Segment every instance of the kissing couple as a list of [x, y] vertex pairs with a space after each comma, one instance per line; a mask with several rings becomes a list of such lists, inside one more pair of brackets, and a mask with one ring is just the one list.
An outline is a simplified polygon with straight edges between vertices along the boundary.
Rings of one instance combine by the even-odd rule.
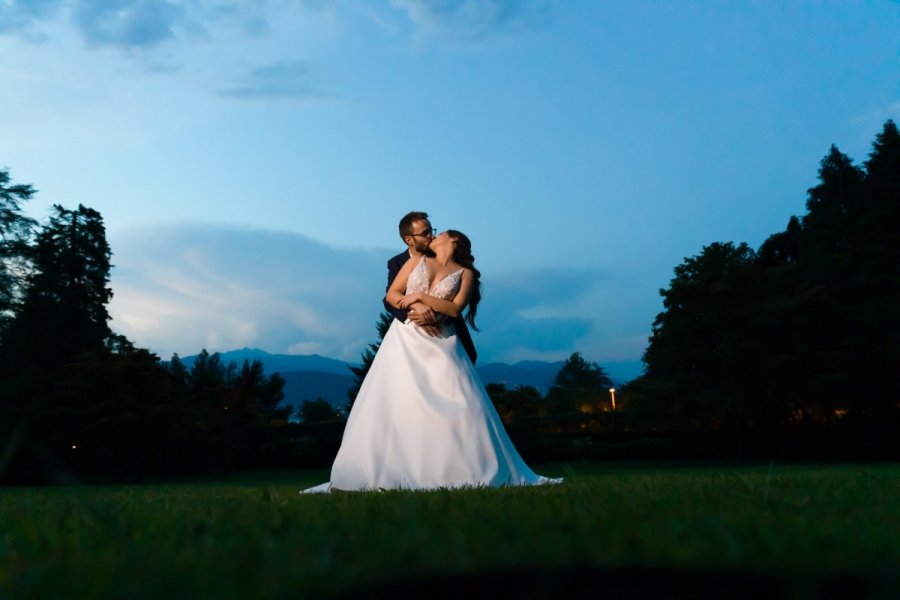
[[538, 475], [529, 468], [512, 443], [474, 365], [476, 353], [467, 325], [478, 331], [474, 321], [481, 298], [480, 272], [475, 268], [470, 238], [455, 229], [436, 234], [426, 213], [416, 211], [406, 214], [399, 222], [399, 235], [408, 248], [388, 261], [388, 285], [383, 305], [395, 317], [379, 347], [350, 412], [329, 481], [302, 492], [313, 492], [517, 486], [559, 483], [563, 480]]

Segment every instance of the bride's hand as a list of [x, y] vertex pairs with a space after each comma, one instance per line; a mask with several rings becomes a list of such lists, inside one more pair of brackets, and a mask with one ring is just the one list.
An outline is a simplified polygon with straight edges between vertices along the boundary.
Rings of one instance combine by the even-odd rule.
[[423, 325], [429, 325], [433, 326], [437, 324], [437, 315], [431, 308], [422, 302], [414, 303], [410, 308], [410, 312], [417, 315], [420, 320], [416, 324]]
[[413, 292], [415, 293], [406, 294], [399, 302], [399, 307], [402, 309], [407, 310], [415, 303], [420, 301], [421, 293], [419, 292]]

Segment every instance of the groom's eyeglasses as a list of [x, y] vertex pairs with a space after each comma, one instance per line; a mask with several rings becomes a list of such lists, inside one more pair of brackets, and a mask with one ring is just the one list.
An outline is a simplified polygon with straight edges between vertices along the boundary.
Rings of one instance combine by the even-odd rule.
[[416, 237], [420, 236], [427, 237], [433, 237], [437, 234], [437, 230], [434, 228], [430, 228], [423, 231], [424, 232], [410, 234], [411, 236]]

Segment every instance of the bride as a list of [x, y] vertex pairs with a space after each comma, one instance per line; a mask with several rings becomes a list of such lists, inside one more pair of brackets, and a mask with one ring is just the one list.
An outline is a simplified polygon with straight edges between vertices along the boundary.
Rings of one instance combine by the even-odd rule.
[[475, 268], [469, 239], [459, 231], [448, 230], [435, 237], [429, 245], [434, 257], [409, 258], [385, 295], [389, 304], [405, 310], [419, 301], [444, 316], [437, 335], [429, 335], [411, 321], [394, 320], [384, 337], [350, 412], [340, 448], [332, 466], [330, 481], [302, 492], [324, 492], [335, 490], [418, 489], [518, 485], [539, 485], [563, 481], [538, 475], [527, 466], [512, 443], [476, 371], [456, 335], [451, 321], [467, 308], [466, 321], [476, 330], [474, 319], [480, 299], [480, 272]]

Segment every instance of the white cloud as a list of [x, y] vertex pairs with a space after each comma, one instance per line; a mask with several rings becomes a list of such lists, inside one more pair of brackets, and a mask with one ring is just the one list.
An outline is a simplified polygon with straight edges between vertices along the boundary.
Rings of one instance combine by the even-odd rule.
[[337, 358], [356, 361], [360, 348], [347, 348], [343, 343], [374, 323], [380, 310], [379, 286], [383, 291], [384, 261], [380, 255], [363, 251], [336, 251], [299, 235], [209, 226], [186, 226], [182, 225], [128, 233], [121, 241], [112, 240], [116, 265], [111, 282], [115, 296], [110, 307], [113, 328], [165, 357], [174, 352], [191, 355], [204, 348], [210, 351], [222, 351], [244, 346], [256, 346], [272, 352], [289, 352], [306, 347]]

